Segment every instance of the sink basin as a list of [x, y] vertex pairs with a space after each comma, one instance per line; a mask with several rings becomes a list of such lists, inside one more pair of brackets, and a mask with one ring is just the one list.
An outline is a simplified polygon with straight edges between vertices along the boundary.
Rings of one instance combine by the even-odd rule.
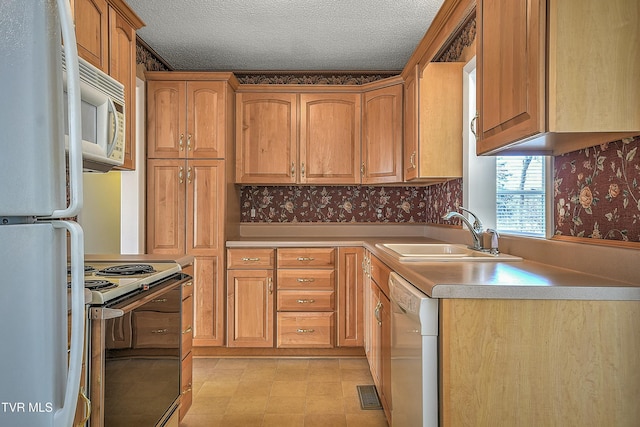
[[487, 252], [483, 252], [470, 249], [464, 244], [434, 243], [400, 244], [387, 243], [389, 244], [376, 244], [376, 246], [402, 262], [431, 262], [454, 261], [521, 261], [522, 258], [504, 254], [493, 255]]

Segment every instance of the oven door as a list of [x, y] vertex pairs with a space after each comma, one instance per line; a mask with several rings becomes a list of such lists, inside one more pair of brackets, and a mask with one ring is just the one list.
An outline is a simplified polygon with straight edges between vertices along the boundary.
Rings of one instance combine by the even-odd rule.
[[168, 279], [168, 283], [156, 286], [148, 291], [110, 306], [91, 309], [91, 364], [90, 369], [91, 399], [94, 410], [89, 425], [110, 427], [125, 426], [161, 426], [179, 404], [181, 363], [181, 294], [182, 284], [191, 279], [188, 275], [178, 274]]

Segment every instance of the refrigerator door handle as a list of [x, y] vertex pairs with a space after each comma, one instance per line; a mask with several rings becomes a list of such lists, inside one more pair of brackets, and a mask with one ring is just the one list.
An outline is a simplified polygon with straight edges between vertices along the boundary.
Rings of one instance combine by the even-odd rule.
[[71, 281], [71, 329], [68, 371], [63, 406], [54, 414], [54, 426], [65, 427], [72, 425], [75, 413], [81, 377], [85, 330], [85, 320], [84, 316], [85, 310], [84, 281], [84, 240], [82, 228], [76, 222], [62, 221], [51, 221], [52, 226], [56, 228], [66, 228], [70, 235]]
[[64, 209], [53, 210], [51, 218], [65, 218], [77, 216], [83, 206], [83, 181], [82, 177], [83, 171], [80, 109], [81, 103], [78, 56], [75, 33], [69, 0], [57, 0], [57, 4], [60, 18], [62, 35], [64, 40], [65, 59], [67, 66], [67, 84], [69, 120], [69, 188], [70, 198], [69, 205]]

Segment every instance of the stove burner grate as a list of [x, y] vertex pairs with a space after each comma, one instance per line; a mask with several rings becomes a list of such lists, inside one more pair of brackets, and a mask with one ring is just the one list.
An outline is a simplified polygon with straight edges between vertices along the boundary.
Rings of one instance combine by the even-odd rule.
[[113, 288], [117, 286], [117, 285], [109, 281], [100, 279], [101, 280], [85, 280], [84, 284], [86, 289], [93, 290], [103, 290]]
[[[96, 271], [95, 267], [85, 264], [84, 267], [84, 274], [87, 275], [88, 275]], [[71, 267], [69, 264], [67, 267], [67, 275], [70, 275], [71, 273]]]
[[105, 268], [96, 272], [96, 275], [105, 276], [130, 276], [143, 274], [154, 273], [155, 271], [151, 265], [145, 264], [123, 264]]

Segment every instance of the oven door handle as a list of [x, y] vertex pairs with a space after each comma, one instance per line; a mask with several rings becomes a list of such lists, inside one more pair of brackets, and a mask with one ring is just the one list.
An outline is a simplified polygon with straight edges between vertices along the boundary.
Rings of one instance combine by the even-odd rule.
[[120, 309], [108, 308], [96, 307], [98, 308], [90, 308], [90, 316], [92, 320], [104, 320], [116, 318], [124, 316], [124, 311]]

